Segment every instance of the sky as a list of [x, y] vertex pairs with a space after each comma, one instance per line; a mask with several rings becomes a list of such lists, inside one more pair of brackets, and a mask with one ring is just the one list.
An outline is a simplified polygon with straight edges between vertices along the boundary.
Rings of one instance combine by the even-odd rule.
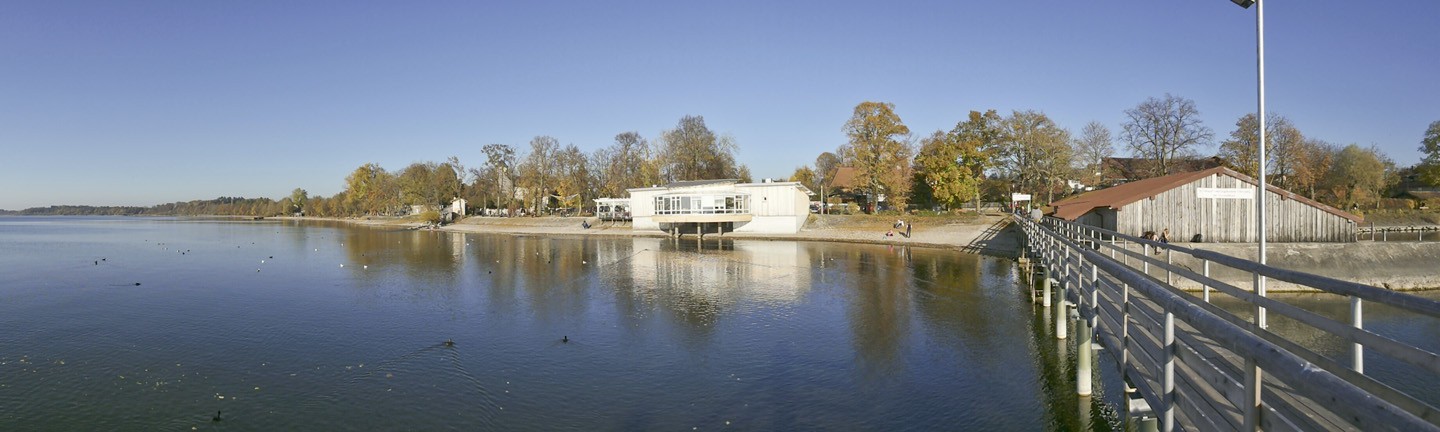
[[[456, 157], [471, 167], [484, 163], [481, 146], [495, 142], [525, 149], [532, 138], [545, 134], [589, 152], [610, 145], [618, 132], [635, 131], [652, 140], [687, 115], [702, 115], [710, 128], [738, 143], [737, 157], [758, 178], [783, 178], [847, 141], [842, 129], [857, 103], [890, 102], [917, 139], [952, 127], [972, 110], [1038, 110], [1076, 134], [1088, 121], [1102, 122], [1118, 137], [1125, 110], [1166, 93], [1193, 99], [1219, 144], [1240, 117], [1256, 110], [1256, 12], [1225, 0], [912, 2], [840, 1], [536, 1], [515, 2], [189, 1], [9, 1], [0, 13], [0, 210], [53, 205], [149, 205], [226, 196], [282, 198], [298, 187], [325, 197], [343, 190], [344, 177], [366, 162], [396, 171], [411, 163]], [[1288, 117], [1305, 135], [1344, 145], [1377, 146], [1403, 167], [1420, 161], [1419, 143], [1427, 125], [1440, 119], [1440, 1], [1279, 0], [1265, 6], [1266, 110]]]

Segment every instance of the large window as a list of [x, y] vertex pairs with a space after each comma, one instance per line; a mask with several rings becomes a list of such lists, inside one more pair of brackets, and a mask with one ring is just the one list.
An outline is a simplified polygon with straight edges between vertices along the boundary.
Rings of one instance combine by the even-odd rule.
[[681, 194], [663, 195], [655, 197], [655, 215], [702, 214], [749, 214], [749, 194]]

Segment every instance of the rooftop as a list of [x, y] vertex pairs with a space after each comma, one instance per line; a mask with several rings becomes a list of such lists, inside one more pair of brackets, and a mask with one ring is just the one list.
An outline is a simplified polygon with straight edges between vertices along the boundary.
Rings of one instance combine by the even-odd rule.
[[[1055, 217], [1073, 221], [1091, 210], [1098, 208], [1107, 208], [1116, 209], [1137, 201], [1148, 198], [1186, 184], [1217, 174], [1235, 178], [1251, 185], [1258, 184], [1254, 179], [1222, 166], [1218, 166], [1208, 169], [1174, 174], [1130, 182], [1108, 188], [1085, 193], [1053, 203]], [[1267, 185], [1266, 190], [1279, 195], [1284, 199], [1296, 200], [1320, 209], [1326, 212], [1349, 219], [1358, 223], [1362, 221], [1359, 217], [1271, 185]]]

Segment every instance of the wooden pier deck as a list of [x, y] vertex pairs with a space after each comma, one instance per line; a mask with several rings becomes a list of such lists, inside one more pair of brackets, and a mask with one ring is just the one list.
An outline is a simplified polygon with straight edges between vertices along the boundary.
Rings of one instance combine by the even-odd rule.
[[[1027, 235], [1025, 259], [1035, 266], [1032, 297], [1048, 313], [1055, 313], [1056, 336], [1064, 338], [1073, 322], [1078, 351], [1077, 394], [1090, 395], [1094, 354], [1090, 341], [1095, 341], [1117, 359], [1115, 366], [1134, 393], [1139, 409], [1123, 409], [1154, 420], [1158, 430], [1355, 430], [1440, 431], [1440, 409], [1364, 374], [1364, 356], [1384, 356], [1404, 363], [1420, 374], [1440, 375], [1440, 355], [1363, 329], [1363, 303], [1381, 303], [1429, 319], [1440, 318], [1440, 302], [1373, 287], [1275, 268], [1212, 252], [1172, 246], [1055, 219], [1038, 222], [1018, 216], [1013, 219]], [[1265, 296], [1262, 282], [1269, 277], [1348, 297], [1351, 304], [1349, 322], [1340, 322]], [[1266, 318], [1271, 315], [1308, 325], [1351, 346], [1349, 359], [1334, 359], [1267, 330]], [[1238, 287], [1208, 277], [1213, 264], [1252, 272], [1257, 282], [1250, 287]], [[1211, 303], [1212, 292], [1242, 300], [1251, 307], [1241, 315]], [[1170, 264], [1176, 254], [1187, 254], [1205, 263], [1200, 271]], [[1184, 278], [1205, 286], [1199, 295], [1174, 288]], [[1163, 246], [1161, 255], [1152, 253]]]

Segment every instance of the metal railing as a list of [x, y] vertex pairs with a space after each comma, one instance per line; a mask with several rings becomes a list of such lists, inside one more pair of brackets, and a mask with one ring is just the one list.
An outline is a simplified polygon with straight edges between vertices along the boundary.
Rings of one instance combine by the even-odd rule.
[[[1218, 253], [1170, 245], [1052, 218], [1040, 223], [1018, 215], [1014, 218], [1027, 236], [1027, 247], [1043, 267], [1042, 278], [1048, 296], [1051, 281], [1059, 283], [1057, 299], [1068, 299], [1078, 310], [1077, 332], [1082, 355], [1078, 356], [1077, 390], [1082, 396], [1090, 393], [1089, 363], [1092, 355], [1087, 348], [1092, 337], [1117, 358], [1121, 374], [1159, 418], [1163, 430], [1189, 429], [1208, 430], [1324, 430], [1358, 428], [1362, 430], [1440, 430], [1440, 411], [1425, 402], [1364, 374], [1364, 353], [1389, 357], [1429, 374], [1440, 375], [1440, 356], [1363, 328], [1363, 302], [1380, 303], [1424, 317], [1440, 318], [1440, 302], [1365, 285], [1272, 267]], [[1350, 298], [1349, 322], [1337, 321], [1211, 277], [1213, 265], [1249, 272], [1254, 279], [1271, 278]], [[1340, 339], [1351, 347], [1348, 360], [1334, 359], [1266, 330], [1265, 315], [1272, 312]], [[1246, 319], [1209, 302], [1214, 290], [1251, 304], [1253, 315]], [[1066, 301], [1057, 301], [1056, 337], [1065, 337]], [[1199, 296], [1176, 289], [1176, 278], [1192, 280], [1203, 287]], [[1174, 264], [1177, 253], [1203, 263], [1199, 272]], [[1152, 254], [1156, 249], [1163, 251], [1163, 259]]]

